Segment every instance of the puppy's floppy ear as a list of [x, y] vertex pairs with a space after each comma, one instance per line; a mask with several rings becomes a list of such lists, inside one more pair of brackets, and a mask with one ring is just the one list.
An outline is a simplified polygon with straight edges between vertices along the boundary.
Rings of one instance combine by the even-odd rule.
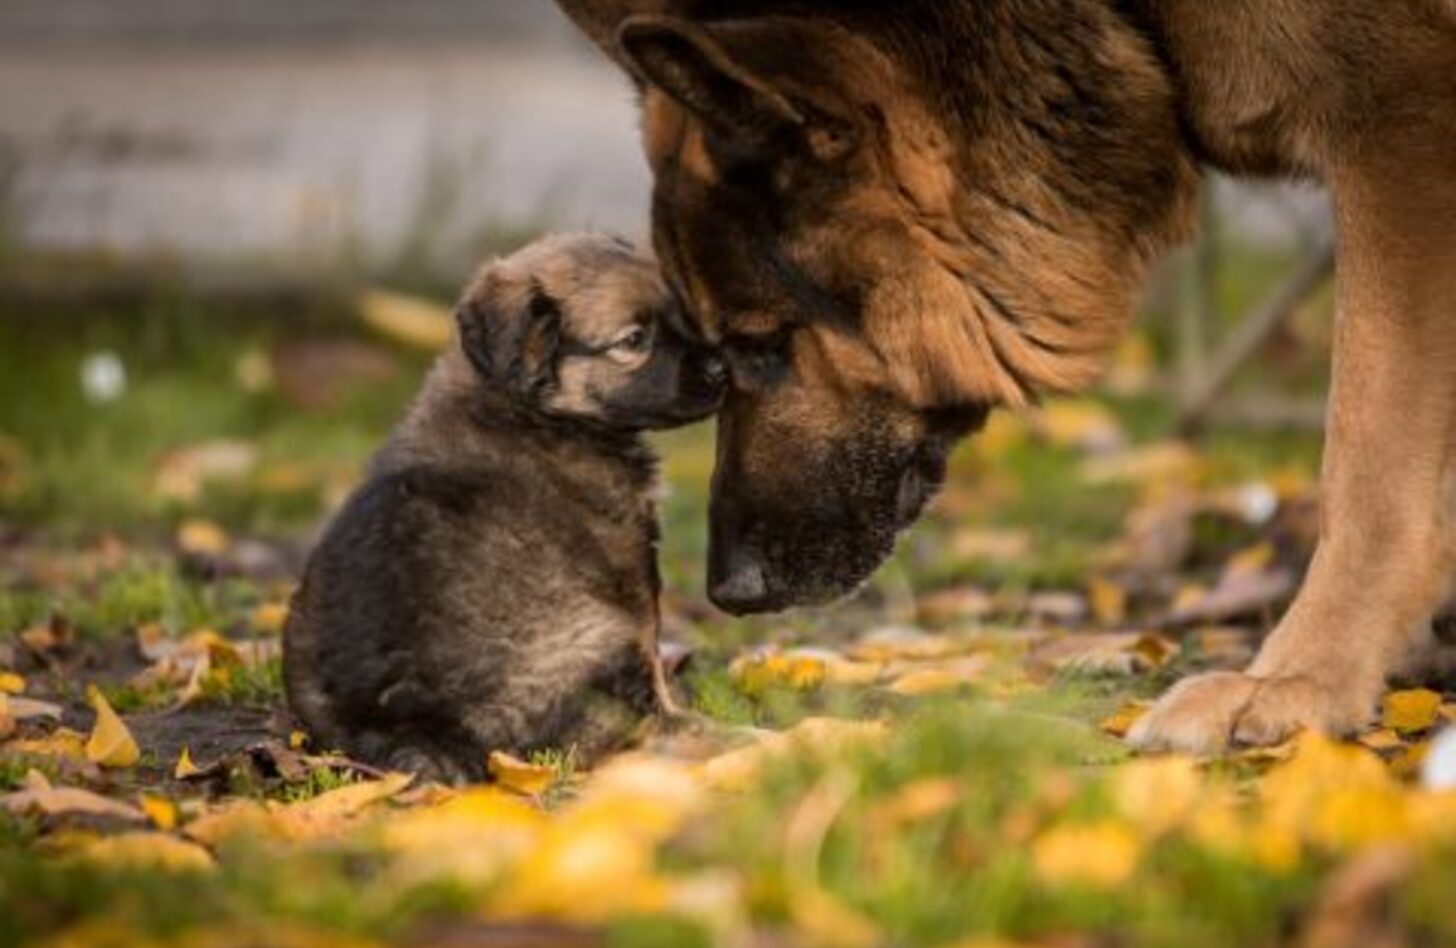
[[488, 383], [524, 402], [533, 402], [556, 381], [556, 364], [560, 342], [562, 314], [559, 302], [535, 279], [525, 287], [487, 275], [478, 288], [470, 293], [456, 309], [462, 348], [476, 370]]

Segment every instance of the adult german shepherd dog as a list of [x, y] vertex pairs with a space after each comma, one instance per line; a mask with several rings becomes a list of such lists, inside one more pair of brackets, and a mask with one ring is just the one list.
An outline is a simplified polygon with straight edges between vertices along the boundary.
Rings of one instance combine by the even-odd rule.
[[710, 590], [720, 606], [741, 613], [823, 602], [850, 590], [877, 566], [941, 481], [947, 452], [997, 405], [1025, 405], [1044, 392], [1075, 390], [1093, 378], [1124, 330], [1149, 261], [1188, 233], [1201, 165], [1236, 174], [1315, 176], [1332, 189], [1338, 227], [1338, 328], [1325, 469], [1322, 541], [1299, 597], [1247, 673], [1207, 675], [1180, 683], [1144, 720], [1133, 737], [1142, 747], [1198, 750], [1278, 741], [1300, 726], [1345, 733], [1368, 719], [1388, 675], [1431, 641], [1430, 621], [1456, 573], [1456, 0], [557, 0], [569, 16], [634, 77], [641, 91], [645, 148], [655, 174], [654, 241], [666, 274], [703, 336], [724, 347], [732, 370], [713, 494]]

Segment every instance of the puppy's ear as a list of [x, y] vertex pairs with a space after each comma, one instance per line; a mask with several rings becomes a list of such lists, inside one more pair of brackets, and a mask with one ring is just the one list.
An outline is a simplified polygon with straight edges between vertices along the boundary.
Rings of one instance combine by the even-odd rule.
[[562, 314], [560, 304], [534, 279], [525, 288], [487, 276], [480, 286], [463, 300], [455, 312], [463, 350], [477, 371], [488, 383], [523, 402], [534, 402], [556, 382], [556, 364], [560, 343]]

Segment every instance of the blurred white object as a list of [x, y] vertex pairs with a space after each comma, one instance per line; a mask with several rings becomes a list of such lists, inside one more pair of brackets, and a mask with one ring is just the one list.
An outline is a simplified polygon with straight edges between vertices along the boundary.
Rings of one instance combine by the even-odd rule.
[[1434, 740], [1426, 756], [1422, 769], [1422, 784], [1426, 789], [1436, 791], [1456, 791], [1456, 727], [1449, 727]]
[[97, 404], [113, 402], [124, 394], [127, 384], [126, 370], [122, 360], [114, 352], [104, 351], [91, 354], [85, 358], [81, 366], [81, 388], [88, 401]]
[[1279, 497], [1271, 486], [1261, 483], [1250, 483], [1241, 488], [1238, 494], [1238, 505], [1245, 521], [1251, 525], [1257, 526], [1265, 524], [1272, 520], [1279, 508]]

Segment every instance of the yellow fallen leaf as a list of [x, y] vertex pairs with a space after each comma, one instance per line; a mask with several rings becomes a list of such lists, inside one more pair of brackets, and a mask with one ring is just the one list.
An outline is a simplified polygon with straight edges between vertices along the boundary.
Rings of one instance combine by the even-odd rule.
[[842, 948], [870, 948], [885, 942], [869, 918], [848, 906], [819, 886], [799, 888], [791, 893], [788, 901], [795, 928], [804, 933], [809, 944], [838, 946]]
[[1111, 889], [1127, 882], [1135, 871], [1141, 856], [1142, 844], [1130, 828], [1106, 819], [1102, 822], [1054, 827], [1034, 840], [1031, 847], [1031, 860], [1038, 874], [1046, 881], [1058, 884], [1079, 884]]
[[450, 344], [454, 331], [454, 320], [450, 309], [428, 300], [375, 289], [367, 291], [359, 297], [358, 306], [361, 318], [370, 327], [396, 341], [428, 351], [440, 351]]
[[740, 791], [749, 787], [764, 765], [782, 755], [795, 752], [825, 754], [874, 743], [884, 738], [889, 732], [882, 722], [821, 718], [807, 718], [785, 732], [767, 734], [754, 743], [732, 750], [703, 762], [698, 767], [698, 772], [707, 786], [720, 790]]
[[96, 714], [96, 721], [85, 747], [86, 758], [104, 767], [117, 768], [126, 768], [134, 766], [140, 758], [140, 750], [134, 738], [124, 723], [111, 707], [102, 693], [93, 685], [88, 690], [88, 700]]
[[546, 917], [587, 924], [598, 924], [629, 914], [656, 914], [665, 908], [670, 890], [666, 881], [655, 872], [653, 847], [624, 829], [596, 823], [584, 827], [552, 825], [512, 870], [490, 905], [493, 913], [512, 918]]
[[142, 811], [159, 830], [170, 831], [177, 826], [179, 819], [179, 813], [176, 803], [165, 797], [152, 794], [143, 794], [140, 798], [140, 807]]
[[1202, 797], [1202, 777], [1192, 759], [1176, 757], [1164, 757], [1134, 761], [1116, 769], [1112, 775], [1112, 792], [1119, 814], [1143, 836], [1151, 838], [1160, 836], [1181, 827], [1199, 805]]
[[1262, 542], [1238, 552], [1229, 559], [1225, 565], [1225, 573], [1259, 573], [1265, 570], [1274, 563], [1276, 555], [1275, 547], [1269, 542]]
[[0, 672], [0, 694], [20, 695], [25, 691], [26, 684], [25, 680], [21, 675], [11, 672]]
[[827, 663], [824, 670], [824, 680], [829, 684], [843, 686], [868, 686], [878, 681], [884, 671], [884, 667], [881, 663], [849, 661]]
[[184, 780], [203, 773], [203, 770], [195, 765], [191, 757], [189, 748], [184, 746], [175, 765], [173, 773], [175, 779]]
[[195, 843], [180, 839], [161, 832], [133, 832], [100, 838], [84, 847], [78, 854], [84, 861], [114, 869], [178, 872], [204, 872], [215, 868], [214, 860], [208, 851]]
[[1097, 578], [1090, 581], [1088, 585], [1087, 594], [1093, 617], [1103, 626], [1119, 626], [1126, 620], [1128, 607], [1128, 595], [1126, 590], [1119, 585], [1106, 579]]
[[1115, 737], [1124, 738], [1132, 728], [1149, 710], [1150, 704], [1144, 701], [1129, 701], [1110, 716], [1104, 719], [1099, 723], [1099, 727], [1103, 732]]
[[86, 736], [67, 728], [59, 728], [45, 737], [27, 740], [13, 741], [5, 745], [5, 750], [11, 753], [60, 758], [82, 762], [87, 761]]
[[308, 735], [304, 732], [300, 730], [294, 730], [290, 732], [288, 739], [288, 747], [292, 750], [298, 750], [303, 748], [308, 742]]
[[269, 841], [277, 842], [290, 838], [286, 830], [275, 821], [267, 808], [257, 801], [244, 799], [230, 801], [188, 822], [183, 829], [183, 835], [211, 848], [234, 839], [242, 839], [254, 843]]
[[313, 799], [287, 806], [273, 805], [268, 808], [275, 823], [289, 838], [302, 840], [319, 838], [337, 834], [368, 808], [397, 794], [408, 786], [414, 779], [412, 774], [391, 773], [381, 779], [360, 782], [327, 792]]
[[0, 740], [7, 738], [13, 734], [16, 728], [16, 724], [9, 711], [9, 696], [0, 691]]
[[892, 693], [907, 696], [927, 696], [956, 690], [979, 682], [992, 661], [990, 656], [984, 655], [946, 664], [911, 670], [895, 679], [888, 689]]
[[616, 758], [592, 774], [583, 787], [579, 798], [561, 814], [561, 823], [584, 825], [599, 822], [630, 831], [636, 837], [651, 841], [665, 840], [676, 832], [703, 803], [703, 790], [691, 766], [644, 755], [631, 754]]
[[1389, 728], [1381, 728], [1376, 730], [1360, 735], [1357, 741], [1362, 745], [1377, 752], [1384, 751], [1394, 751], [1402, 748], [1406, 745], [1397, 732]]
[[200, 519], [188, 519], [179, 525], [176, 536], [177, 547], [184, 553], [197, 556], [219, 556], [226, 552], [230, 545], [231, 541], [227, 533], [214, 522]]
[[501, 788], [529, 796], [538, 796], [549, 788], [556, 779], [556, 770], [549, 766], [532, 764], [500, 751], [492, 751], [488, 757], [487, 766], [488, 773]]
[[869, 818], [872, 825], [892, 830], [902, 824], [920, 822], [942, 814], [956, 807], [965, 796], [965, 788], [953, 778], [923, 778], [905, 785], [871, 810]]
[[275, 635], [281, 633], [286, 623], [289, 613], [288, 604], [281, 602], [271, 602], [261, 604], [254, 609], [251, 616], [251, 625], [257, 630], [266, 634]]
[[490, 787], [477, 787], [464, 792], [439, 805], [408, 811], [383, 822], [379, 829], [382, 845], [394, 855], [394, 869], [404, 881], [413, 883], [434, 880], [456, 880], [469, 886], [486, 886], [535, 846], [548, 823], [547, 815], [521, 797]]
[[1097, 452], [1103, 452], [1120, 447], [1125, 440], [1121, 426], [1109, 409], [1099, 403], [1087, 400], [1057, 400], [1046, 405], [1034, 418], [1035, 425], [1044, 438], [1056, 445]]
[[818, 658], [776, 654], [749, 656], [734, 661], [729, 670], [730, 676], [739, 689], [748, 694], [759, 694], [774, 687], [784, 687], [800, 690], [810, 690], [822, 684], [826, 677], [826, 663]]
[[934, 635], [918, 629], [896, 626], [871, 631], [848, 649], [848, 654], [853, 659], [865, 662], [886, 662], [902, 660], [934, 660], [964, 653], [969, 650], [968, 644], [944, 635]]
[[1374, 843], [1397, 842], [1410, 838], [1415, 830], [1403, 791], [1378, 757], [1364, 748], [1338, 743], [1311, 731], [1300, 736], [1293, 759], [1269, 772], [1260, 785], [1261, 827], [1295, 836], [1323, 848], [1343, 852]]
[[1392, 692], [1385, 696], [1383, 703], [1382, 725], [1404, 734], [1428, 730], [1436, 724], [1441, 709], [1442, 697], [1439, 693], [1425, 689]]

